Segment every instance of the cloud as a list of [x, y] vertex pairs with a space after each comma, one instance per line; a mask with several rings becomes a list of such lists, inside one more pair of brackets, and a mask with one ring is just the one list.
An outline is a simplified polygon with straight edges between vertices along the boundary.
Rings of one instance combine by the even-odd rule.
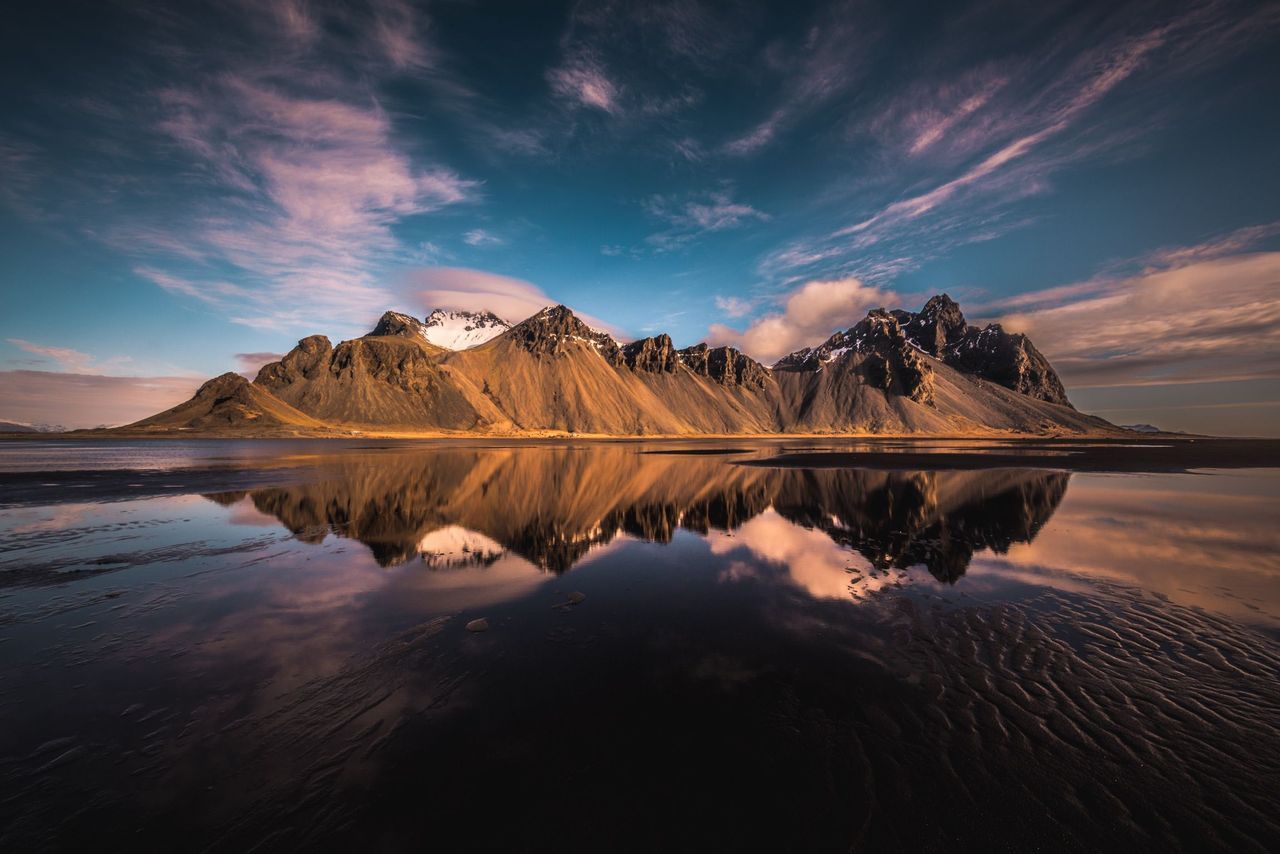
[[875, 37], [875, 24], [864, 14], [859, 14], [851, 3], [833, 3], [811, 25], [803, 30], [803, 37], [789, 44], [773, 42], [764, 57], [766, 66], [781, 74], [780, 90], [769, 115], [750, 129], [726, 142], [722, 147], [724, 153], [737, 156], [753, 155], [771, 144], [789, 127], [851, 89], [858, 83], [869, 52], [863, 48]]
[[734, 296], [727, 297], [718, 295], [714, 299], [716, 308], [731, 318], [738, 318], [749, 314], [755, 307], [754, 301], [747, 300]]
[[819, 344], [837, 330], [844, 329], [861, 320], [869, 309], [895, 304], [899, 298], [892, 292], [869, 286], [854, 277], [845, 279], [811, 281], [793, 290], [783, 301], [782, 311], [764, 315], [751, 322], [745, 330], [740, 331], [721, 324], [713, 324], [709, 329], [709, 343], [716, 345], [733, 345], [768, 365], [801, 347]]
[[175, 406], [191, 396], [202, 381], [189, 377], [139, 377], [20, 370], [0, 372], [0, 418], [27, 423], [56, 423], [71, 428], [79, 428], [126, 424]]
[[255, 378], [261, 366], [280, 360], [284, 354], [269, 352], [252, 352], [250, 353], [238, 353], [234, 355], [237, 365], [237, 372], [250, 379]]
[[671, 196], [655, 195], [644, 201], [644, 208], [649, 214], [670, 224], [671, 228], [649, 236], [645, 241], [661, 249], [671, 249], [686, 245], [704, 234], [732, 229], [754, 222], [769, 221], [769, 215], [749, 205], [733, 201], [730, 190], [719, 190], [682, 199]]
[[139, 73], [104, 78], [91, 95], [77, 94], [78, 147], [66, 148], [52, 125], [28, 124], [22, 146], [0, 139], [1, 194], [17, 186], [32, 206], [50, 207], [50, 217], [127, 255], [138, 274], [180, 300], [198, 300], [234, 321], [258, 328], [298, 331], [350, 317], [351, 332], [361, 328], [390, 298], [382, 280], [387, 270], [417, 261], [415, 249], [401, 241], [396, 229], [404, 220], [480, 199], [480, 184], [421, 152], [401, 128], [384, 90], [412, 72], [435, 93], [446, 86], [432, 67], [436, 53], [425, 37], [431, 22], [402, 0], [375, 0], [361, 8], [285, 0], [271, 0], [214, 20], [187, 8], [137, 17]]
[[94, 360], [92, 356], [73, 349], [41, 345], [15, 338], [7, 338], [8, 343], [20, 349], [56, 363], [65, 370], [83, 373], [90, 373], [90, 367]]
[[[402, 286], [408, 300], [417, 306], [420, 316], [435, 309], [474, 311], [491, 311], [508, 322], [517, 323], [558, 302], [536, 285], [520, 279], [468, 268], [435, 267], [416, 270], [405, 275]], [[575, 313], [591, 326], [615, 333], [617, 329], [611, 324], [575, 309]]]
[[924, 193], [894, 202], [869, 218], [836, 231], [834, 237], [864, 234], [874, 240], [882, 230], [899, 228], [905, 223], [927, 214], [965, 189], [981, 185], [984, 180], [998, 173], [1004, 167], [1026, 156], [1051, 137], [1067, 129], [1080, 114], [1098, 101], [1137, 70], [1149, 54], [1164, 44], [1167, 37], [1165, 29], [1157, 29], [1122, 46], [1093, 69], [1093, 74], [1066, 104], [1054, 111], [1042, 127], [1010, 141], [958, 176]]
[[143, 274], [171, 292], [185, 294], [226, 309], [235, 321], [259, 328], [296, 328], [356, 311], [375, 314], [386, 297], [377, 282], [376, 269], [404, 251], [390, 229], [397, 220], [468, 200], [477, 186], [442, 167], [419, 168], [393, 144], [390, 121], [375, 102], [354, 103], [288, 91], [250, 77], [231, 75], [207, 91], [169, 90], [161, 95], [169, 116], [162, 125], [174, 139], [215, 174], [224, 193], [220, 210], [196, 219], [185, 239], [208, 257], [235, 268], [251, 287], [232, 287], [190, 268], [181, 277], [151, 261]]
[[1009, 330], [1028, 333], [1055, 366], [1069, 387], [1119, 387], [1280, 378], [1280, 252], [1261, 252], [1209, 258], [1201, 246], [1177, 255], [1185, 261], [1168, 269], [1150, 268], [1133, 277], [1054, 289], [1049, 294], [1053, 300], [1069, 299], [1066, 303], [1005, 314], [999, 319]]
[[476, 228], [467, 232], [463, 235], [463, 241], [467, 244], [473, 247], [485, 247], [502, 245], [505, 241], [502, 239], [483, 229]]
[[[133, 360], [129, 356], [117, 356], [106, 359], [101, 359], [74, 349], [62, 347], [42, 345], [17, 338], [7, 338], [8, 343], [45, 361], [52, 361], [65, 371], [86, 374], [100, 374], [119, 369]], [[37, 363], [34, 359], [27, 363]]]
[[395, 69], [406, 70], [428, 66], [429, 59], [426, 47], [418, 32], [421, 24], [413, 7], [402, 0], [377, 0], [372, 5], [374, 16], [372, 31], [373, 38], [381, 53]]
[[[1158, 98], [1137, 96], [1157, 85], [1167, 88], [1234, 55], [1280, 22], [1280, 13], [1258, 10], [1243, 14], [1228, 4], [1196, 4], [1156, 16], [1117, 9], [1103, 32], [1085, 16], [1069, 16], [1053, 27], [1049, 43], [1029, 42], [1026, 52], [970, 66], [960, 38], [930, 56], [917, 79], [903, 86], [889, 86], [881, 104], [852, 110], [845, 116], [846, 130], [853, 137], [868, 135], [881, 144], [853, 187], [833, 187], [828, 198], [874, 199], [839, 228], [797, 239], [764, 256], [757, 269], [766, 277], [792, 282], [817, 270], [828, 276], [853, 271], [868, 279], [870, 266], [890, 263], [900, 271], [914, 269], [963, 245], [993, 239], [1034, 221], [1034, 214], [1015, 214], [1017, 202], [1051, 191], [1053, 178], [1065, 169], [1104, 154], [1119, 156], [1134, 149], [1136, 141], [1159, 126], [1172, 108]], [[994, 12], [980, 8], [948, 22], [958, 36], [989, 23]], [[886, 198], [895, 185], [906, 189]]]
[[620, 90], [609, 78], [598, 61], [589, 57], [581, 56], [571, 60], [566, 64], [548, 71], [547, 77], [553, 91], [557, 96], [575, 106], [592, 108], [608, 113], [617, 113], [621, 109], [619, 104]]

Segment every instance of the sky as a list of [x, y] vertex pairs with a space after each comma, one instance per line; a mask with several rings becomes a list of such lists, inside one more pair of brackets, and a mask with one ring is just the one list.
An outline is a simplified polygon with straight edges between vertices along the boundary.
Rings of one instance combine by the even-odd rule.
[[973, 321], [1027, 333], [1058, 369], [1076, 406], [1116, 422], [1231, 435], [1280, 435], [1280, 3], [1245, 2], [1045, 2], [527, 3], [277, 0], [165, 3], [13, 3], [0, 33], [0, 294], [0, 419], [79, 426], [125, 423], [181, 402], [206, 378], [230, 370], [251, 373], [307, 335], [360, 336], [389, 308], [424, 317], [432, 308], [489, 309], [513, 322], [560, 302], [624, 339], [666, 332], [679, 344], [733, 344], [766, 363], [825, 338], [879, 306], [917, 308], [933, 293], [950, 293]]

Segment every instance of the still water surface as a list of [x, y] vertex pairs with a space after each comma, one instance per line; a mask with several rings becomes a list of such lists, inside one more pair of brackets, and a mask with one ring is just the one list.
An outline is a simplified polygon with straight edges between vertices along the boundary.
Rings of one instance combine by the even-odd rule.
[[1207, 470], [1184, 474], [1078, 474], [1046, 469], [927, 470], [799, 469], [744, 464], [772, 456], [777, 445], [682, 448], [635, 444], [346, 446], [309, 443], [210, 443], [71, 446], [27, 443], [0, 448], [0, 472], [69, 472], [0, 510], [0, 850], [131, 846], [139, 850], [592, 850], [1074, 850], [1175, 848], [1273, 851], [1280, 848], [1280, 471]]

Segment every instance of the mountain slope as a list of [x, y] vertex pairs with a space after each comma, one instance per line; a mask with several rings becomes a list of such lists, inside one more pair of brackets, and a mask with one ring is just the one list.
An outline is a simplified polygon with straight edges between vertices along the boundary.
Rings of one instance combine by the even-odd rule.
[[[919, 312], [877, 310], [820, 345], [791, 354], [769, 369], [735, 349], [701, 344], [677, 350], [667, 334], [621, 344], [607, 333], [591, 328], [565, 306], [552, 306], [474, 346], [451, 350], [428, 341], [431, 327], [410, 316], [387, 311], [368, 335], [334, 345], [324, 336], [308, 336], [280, 361], [263, 366], [248, 392], [237, 387], [231, 396], [203, 395], [159, 417], [149, 429], [257, 429], [295, 423], [300, 416], [320, 424], [364, 431], [520, 433], [555, 432], [609, 435], [678, 435], [804, 432], [940, 434], [1010, 432], [1042, 435], [1117, 432], [1112, 424], [1074, 410], [1050, 364], [1023, 335], [1010, 335], [994, 325], [981, 329], [967, 324], [957, 304], [939, 294]], [[486, 319], [483, 335], [495, 327]]]
[[465, 430], [507, 425], [507, 421], [463, 378], [455, 377], [440, 363], [448, 351], [425, 341], [418, 324], [401, 322], [402, 316], [388, 311], [369, 335], [333, 346], [324, 335], [306, 338], [279, 362], [264, 365], [253, 382], [285, 402], [322, 420], [337, 423], [411, 429], [442, 429]]
[[227, 373], [204, 383], [190, 400], [163, 412], [120, 429], [135, 432], [169, 432], [175, 430], [200, 430], [207, 431], [251, 429], [255, 433], [285, 433], [327, 431], [329, 425], [284, 403], [269, 392], [253, 384], [237, 373]]

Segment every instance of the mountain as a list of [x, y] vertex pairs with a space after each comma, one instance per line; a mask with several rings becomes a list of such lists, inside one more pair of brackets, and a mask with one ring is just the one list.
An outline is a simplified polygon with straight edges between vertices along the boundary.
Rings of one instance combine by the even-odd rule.
[[733, 348], [700, 344], [678, 350], [665, 333], [623, 344], [608, 333], [592, 328], [565, 306], [550, 306], [511, 327], [490, 313], [433, 312], [425, 321], [388, 311], [367, 335], [334, 345], [322, 334], [305, 338], [279, 361], [263, 366], [252, 383], [236, 384], [225, 376], [209, 383], [189, 403], [124, 429], [150, 432], [165, 429], [245, 433], [289, 430], [331, 432], [649, 435], [824, 433], [964, 434], [1006, 432], [1043, 435], [1117, 432], [1112, 424], [1074, 410], [1054, 369], [1025, 336], [1007, 333], [996, 324], [980, 329], [967, 323], [957, 304], [944, 294], [931, 298], [920, 312], [878, 309], [821, 344], [788, 355], [769, 368]]
[[251, 429], [254, 434], [289, 434], [302, 431], [324, 432], [330, 428], [325, 423], [295, 409], [237, 373], [228, 372], [203, 384], [191, 399], [171, 409], [130, 425], [130, 429], [142, 432], [207, 431]]
[[6, 421], [0, 421], [0, 432], [15, 433], [37, 433], [41, 431], [35, 426], [18, 422]]
[[735, 531], [769, 511], [858, 551], [878, 570], [924, 565], [937, 579], [951, 583], [964, 574], [975, 554], [987, 549], [1003, 554], [1015, 543], [1031, 542], [1062, 501], [1070, 474], [1028, 469], [915, 472], [841, 469], [814, 470], [724, 465], [722, 457], [638, 453], [610, 442], [593, 448], [549, 447], [535, 455], [515, 455], [502, 448], [413, 449], [395, 466], [351, 456], [334, 457], [321, 478], [290, 485], [205, 496], [227, 507], [248, 498], [258, 510], [275, 518], [298, 539], [317, 543], [332, 535], [362, 542], [382, 566], [419, 560], [434, 571], [492, 564], [509, 552], [547, 572], [568, 571], [589, 552], [623, 534], [648, 541], [669, 542], [679, 529]]
[[428, 314], [421, 326], [424, 337], [431, 343], [450, 350], [461, 350], [483, 344], [510, 328], [509, 323], [490, 312], [448, 311], [437, 309]]
[[40, 423], [34, 424], [5, 420], [0, 420], [0, 432], [9, 433], [55, 433], [66, 432], [67, 428], [61, 425]]

